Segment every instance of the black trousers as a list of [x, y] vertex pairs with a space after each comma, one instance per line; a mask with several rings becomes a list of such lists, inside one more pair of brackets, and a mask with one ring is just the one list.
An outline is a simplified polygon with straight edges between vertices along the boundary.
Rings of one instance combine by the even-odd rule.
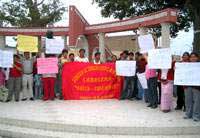
[[157, 105], [158, 103], [158, 98], [157, 83], [157, 77], [153, 77], [155, 78], [151, 78], [147, 80], [148, 88], [149, 92], [148, 90], [149, 94], [149, 103], [152, 105]]
[[184, 90], [183, 86], [177, 86], [177, 106], [178, 108], [182, 108], [185, 107], [185, 99]]
[[120, 98], [121, 99], [130, 99], [132, 97], [134, 90], [134, 85], [135, 77], [124, 77], [124, 81], [123, 88]]
[[158, 104], [162, 103], [161, 102], [161, 82], [157, 82], [158, 87], [157, 85], [158, 89], [158, 94], [159, 92], [158, 100]]

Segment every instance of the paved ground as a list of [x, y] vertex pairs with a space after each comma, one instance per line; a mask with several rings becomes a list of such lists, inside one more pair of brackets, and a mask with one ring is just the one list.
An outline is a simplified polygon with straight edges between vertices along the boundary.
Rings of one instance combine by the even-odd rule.
[[181, 111], [173, 111], [169, 113], [162, 113], [159, 109], [155, 109], [147, 108], [145, 103], [141, 101], [127, 101], [109, 100], [87, 101], [62, 101], [58, 100], [54, 101], [42, 101], [39, 100], [35, 101], [28, 101], [20, 102], [0, 103], [0, 117], [27, 120], [49, 122], [65, 124], [83, 125], [94, 126], [104, 126], [111, 127], [115, 126], [120, 127], [164, 127], [169, 126], [173, 127], [196, 126], [200, 126], [200, 122], [196, 123], [191, 120], [184, 120], [183, 117], [184, 113]]

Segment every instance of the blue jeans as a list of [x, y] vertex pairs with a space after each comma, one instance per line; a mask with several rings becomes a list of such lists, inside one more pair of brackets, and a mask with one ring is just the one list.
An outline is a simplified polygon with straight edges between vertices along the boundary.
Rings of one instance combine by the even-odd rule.
[[195, 119], [200, 120], [200, 90], [190, 87], [187, 87], [185, 90], [185, 97], [186, 111], [186, 115], [187, 117]]
[[144, 90], [139, 80], [137, 80], [138, 93], [137, 98], [142, 99], [143, 99], [144, 94]]

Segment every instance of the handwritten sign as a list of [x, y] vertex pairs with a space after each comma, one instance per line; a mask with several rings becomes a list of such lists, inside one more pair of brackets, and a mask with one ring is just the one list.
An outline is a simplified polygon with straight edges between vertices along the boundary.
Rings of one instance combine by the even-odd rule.
[[137, 73], [137, 76], [140, 82], [140, 84], [141, 84], [143, 89], [147, 89], [148, 88], [147, 81], [145, 74], [146, 73]]
[[46, 53], [49, 54], [61, 54], [63, 49], [64, 49], [64, 40], [62, 39], [50, 39], [46, 38]]
[[58, 59], [56, 58], [38, 58], [37, 60], [38, 74], [47, 74], [58, 73]]
[[171, 50], [169, 48], [166, 48], [162, 49], [158, 49], [150, 50], [148, 53], [148, 65], [149, 69], [170, 69], [171, 67], [172, 61], [172, 57]]
[[136, 68], [136, 61], [117, 61], [116, 64], [116, 74], [119, 76], [135, 76]]
[[11, 68], [13, 65], [13, 52], [11, 51], [6, 51], [0, 50], [0, 67], [7, 68]]
[[175, 66], [175, 78], [174, 83], [175, 85], [192, 86], [200, 86], [200, 72], [199, 74], [200, 67], [200, 63], [176, 63]]
[[153, 38], [151, 34], [147, 34], [149, 35], [142, 35], [138, 37], [138, 43], [140, 48], [140, 52], [142, 53], [146, 53], [150, 50], [155, 48], [154, 43], [154, 42]]
[[22, 52], [38, 52], [38, 37], [29, 36], [19, 35], [17, 37], [17, 49]]

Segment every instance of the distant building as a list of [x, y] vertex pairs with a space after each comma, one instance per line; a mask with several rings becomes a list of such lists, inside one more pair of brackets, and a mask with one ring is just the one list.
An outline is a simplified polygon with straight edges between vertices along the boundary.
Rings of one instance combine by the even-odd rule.
[[106, 48], [107, 46], [109, 50], [110, 49], [112, 53], [118, 56], [119, 56], [122, 51], [127, 50], [132, 52], [136, 52], [140, 50], [139, 49], [137, 41], [137, 36], [135, 35], [127, 35], [123, 36], [114, 36], [106, 37], [105, 40]]

